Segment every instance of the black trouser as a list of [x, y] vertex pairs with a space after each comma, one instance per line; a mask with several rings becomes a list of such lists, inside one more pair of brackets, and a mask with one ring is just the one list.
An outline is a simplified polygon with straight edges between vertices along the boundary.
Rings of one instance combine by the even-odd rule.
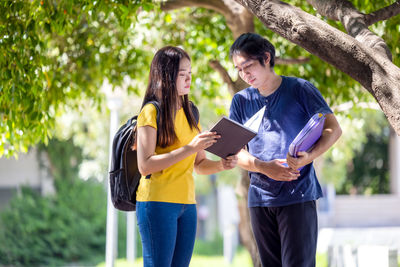
[[316, 250], [318, 229], [316, 205], [315, 201], [308, 202], [279, 207], [254, 207], [250, 208], [250, 215], [253, 231], [257, 244], [263, 267], [314, 267]]

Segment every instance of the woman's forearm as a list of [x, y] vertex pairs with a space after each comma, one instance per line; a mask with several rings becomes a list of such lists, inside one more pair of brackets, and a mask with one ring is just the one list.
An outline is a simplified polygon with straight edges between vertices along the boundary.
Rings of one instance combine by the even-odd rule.
[[149, 158], [145, 159], [139, 164], [140, 168], [140, 173], [144, 176], [160, 171], [169, 167], [175, 164], [196, 152], [194, 148], [188, 145], [186, 145], [170, 152], [162, 154], [154, 155], [150, 156]]
[[203, 175], [208, 175], [216, 173], [224, 170], [223, 166], [221, 161], [216, 161], [205, 158], [195, 165], [195, 169], [196, 173]]

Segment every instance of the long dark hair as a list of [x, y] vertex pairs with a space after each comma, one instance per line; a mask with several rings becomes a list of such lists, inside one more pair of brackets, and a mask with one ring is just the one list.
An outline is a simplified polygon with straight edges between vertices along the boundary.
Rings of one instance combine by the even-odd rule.
[[191, 129], [196, 129], [199, 131], [196, 120], [192, 112], [191, 105], [187, 95], [179, 96], [177, 90], [176, 85], [179, 69], [180, 60], [183, 58], [190, 60], [189, 56], [184, 50], [177, 47], [170, 46], [166, 46], [157, 51], [153, 59], [151, 64], [148, 84], [142, 105], [142, 109], [149, 101], [157, 101], [160, 105], [160, 111], [159, 122], [157, 128], [157, 145], [164, 147], [171, 145], [177, 140], [177, 136], [175, 132], [174, 121], [176, 113], [180, 103], [181, 103]]

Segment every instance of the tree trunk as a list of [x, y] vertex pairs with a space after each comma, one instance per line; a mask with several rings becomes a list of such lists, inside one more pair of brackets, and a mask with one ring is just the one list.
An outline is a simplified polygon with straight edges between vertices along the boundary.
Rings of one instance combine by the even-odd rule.
[[250, 181], [247, 171], [241, 169], [241, 178], [237, 184], [236, 191], [238, 195], [238, 206], [240, 217], [239, 229], [241, 240], [243, 244], [249, 252], [251, 256], [253, 262], [253, 266], [257, 267], [261, 267], [261, 263], [258, 251], [252, 230], [248, 206], [248, 192]]

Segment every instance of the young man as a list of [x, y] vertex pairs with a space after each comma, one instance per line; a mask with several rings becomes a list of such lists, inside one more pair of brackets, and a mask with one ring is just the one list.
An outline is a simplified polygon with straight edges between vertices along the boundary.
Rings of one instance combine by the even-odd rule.
[[[318, 229], [317, 222], [316, 200], [323, 195], [312, 164], [313, 160], [330, 148], [341, 135], [341, 129], [335, 117], [320, 93], [309, 81], [294, 77], [279, 76], [274, 71], [275, 48], [270, 42], [259, 35], [252, 33], [241, 34], [230, 49], [230, 55], [240, 76], [250, 87], [238, 92], [233, 98], [230, 109], [230, 118], [243, 124], [265, 105], [266, 110], [257, 136], [248, 143], [248, 151], [242, 149], [238, 155], [238, 165], [249, 171], [250, 181], [248, 200], [252, 227], [259, 251], [263, 267], [304, 267], [315, 266], [315, 259]], [[322, 136], [310, 152], [299, 152], [296, 158], [292, 157], [288, 154], [289, 145], [307, 122], [316, 113], [323, 113], [326, 117]]]

